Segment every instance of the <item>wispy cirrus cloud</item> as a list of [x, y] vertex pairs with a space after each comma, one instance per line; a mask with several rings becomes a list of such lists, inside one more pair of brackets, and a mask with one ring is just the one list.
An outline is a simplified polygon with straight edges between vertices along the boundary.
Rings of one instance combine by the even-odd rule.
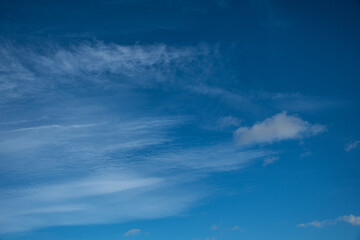
[[[269, 154], [262, 149], [242, 150], [229, 141], [224, 143], [203, 142], [199, 144], [183, 141], [185, 137], [180, 128], [188, 123], [188, 117], [183, 115], [165, 116], [150, 111], [140, 115], [130, 103], [138, 100], [136, 95], [121, 99], [106, 95], [115, 90], [118, 95], [127, 95], [130, 89], [176, 88], [187, 93], [218, 98], [225, 102], [250, 108], [256, 105], [252, 98], [217, 87], [208, 86], [205, 79], [211, 75], [217, 52], [205, 45], [190, 47], [172, 47], [162, 44], [128, 46], [98, 42], [88, 43], [83, 42], [67, 46], [61, 46], [48, 43], [41, 48], [31, 47], [17, 47], [12, 44], [0, 46], [0, 97], [2, 101], [0, 107], [10, 113], [8, 119], [1, 121], [0, 132], [0, 170], [0, 210], [5, 213], [0, 217], [0, 232], [17, 232], [52, 226], [110, 223], [171, 216], [184, 212], [209, 193], [208, 189], [199, 188], [202, 179], [214, 173], [238, 170], [247, 167], [259, 158], [266, 158]], [[235, 132], [237, 143], [250, 145], [303, 137], [324, 131], [324, 126], [311, 124], [297, 117], [281, 113], [249, 128], [240, 128]], [[241, 121], [237, 118], [228, 116], [218, 122], [220, 128], [238, 127]]]
[[297, 225], [299, 227], [322, 227], [332, 225], [334, 225], [340, 222], [344, 222], [349, 223], [354, 226], [360, 226], [360, 217], [352, 214], [348, 215], [346, 215], [338, 217], [339, 218], [334, 219], [319, 221], [315, 221], [307, 223], [305, 223]]
[[302, 138], [308, 136], [315, 135], [320, 133], [326, 131], [326, 127], [324, 125], [316, 124], [312, 124], [299, 118], [295, 116], [289, 116], [286, 112], [282, 112], [264, 120], [263, 122], [256, 123], [251, 127], [241, 127], [236, 130], [234, 134], [235, 140], [237, 144], [241, 146], [246, 145], [263, 144], [269, 144], [283, 140], [296, 139]]
[[[172, 118], [151, 118], [120, 120], [115, 120], [110, 116], [106, 121], [86, 124], [60, 124], [44, 125], [21, 128], [14, 128], [3, 131], [0, 140], [0, 154], [5, 160], [0, 163], [4, 175], [10, 175], [17, 172], [28, 173], [40, 171], [46, 167], [47, 173], [51, 175], [53, 169], [55, 172], [60, 167], [73, 166], [73, 170], [79, 171], [84, 168], [92, 168], [106, 163], [108, 167], [117, 163], [108, 159], [113, 159], [115, 155], [124, 159], [126, 155], [133, 154], [137, 151], [148, 148], [155, 145], [163, 144], [172, 139], [166, 134], [166, 130], [181, 123], [180, 119]], [[18, 165], [11, 162], [14, 158], [23, 163]], [[82, 118], [77, 121], [84, 121]]]
[[233, 231], [244, 231], [247, 229], [242, 228], [239, 226], [236, 225], [230, 229]]
[[67, 46], [62, 46], [48, 42], [44, 43], [42, 47], [33, 47], [17, 46], [12, 43], [2, 41], [0, 45], [0, 92], [3, 99], [16, 99], [20, 97], [51, 92], [55, 89], [59, 91], [70, 88], [95, 86], [105, 88], [120, 86], [151, 88], [162, 84], [178, 86], [184, 84], [177, 81], [180, 72], [182, 76], [181, 81], [185, 80], [186, 75], [190, 82], [198, 78], [200, 73], [197, 68], [204, 70], [206, 64], [211, 65], [212, 58], [207, 55], [214, 55], [216, 51], [205, 45], [175, 48], [164, 44], [146, 45], [129, 45], [107, 44], [100, 42], [83, 42]]
[[172, 165], [173, 167], [190, 169], [203, 172], [219, 172], [235, 170], [247, 167], [250, 164], [256, 159], [260, 158], [263, 156], [267, 155], [267, 152], [262, 150], [250, 150], [244, 151], [237, 148], [231, 144], [218, 144], [218, 145], [195, 147], [189, 149], [183, 150], [166, 152], [159, 155], [152, 156], [153, 161], [159, 162], [163, 164], [166, 163]]
[[349, 143], [345, 146], [345, 151], [348, 152], [352, 150], [357, 148], [360, 144], [360, 140], [356, 140], [358, 141], [354, 141]]
[[131, 229], [127, 231], [124, 235], [126, 237], [133, 235], [139, 234], [141, 231], [141, 229]]
[[215, 224], [213, 224], [210, 229], [216, 231], [214, 230], [218, 230], [219, 226]]
[[187, 90], [194, 93], [208, 96], [213, 98], [217, 98], [230, 106], [244, 110], [245, 109], [250, 112], [258, 112], [264, 109], [264, 107], [273, 109], [275, 111], [304, 112], [309, 112], [322, 110], [342, 106], [345, 101], [341, 99], [326, 97], [311, 96], [305, 95], [295, 92], [275, 92], [253, 91], [233, 91], [217, 86], [208, 86], [204, 80], [194, 85], [190, 85], [186, 87]]
[[[2, 191], [1, 208], [2, 216], [0, 219], [0, 232], [2, 233], [23, 231], [51, 226], [61, 226], [91, 224], [115, 223], [138, 219], [147, 219], [164, 217], [174, 215], [185, 210], [201, 196], [181, 188], [175, 192], [171, 190], [174, 185], [179, 187], [179, 183], [159, 178], [149, 177], [132, 174], [128, 171], [118, 172], [108, 172], [81, 179], [67, 180], [63, 183], [59, 184], [43, 184], [25, 188], [19, 188], [7, 192]], [[182, 191], [182, 195], [177, 195]]]
[[274, 163], [279, 160], [279, 157], [277, 156], [270, 156], [266, 158], [263, 160], [263, 166], [266, 166]]
[[[155, 218], [174, 215], [188, 208], [201, 196], [193, 193], [190, 188], [181, 190], [181, 180], [156, 174], [157, 169], [149, 163], [150, 170], [142, 170], [131, 164], [132, 152], [149, 146], [143, 142], [148, 136], [159, 137], [156, 128], [160, 129], [165, 127], [166, 121], [156, 121], [147, 119], [142, 121], [123, 122], [121, 127], [113, 125], [96, 125], [86, 128], [85, 132], [74, 131], [71, 127], [35, 127], [9, 132], [18, 134], [22, 137], [25, 131], [29, 139], [37, 138], [37, 145], [20, 146], [27, 143], [18, 142], [17, 150], [12, 152], [3, 147], [2, 157], [7, 157], [10, 161], [2, 161], [2, 178], [6, 178], [6, 184], [12, 184], [11, 190], [5, 185], [0, 189], [1, 195], [1, 203], [0, 232], [16, 232], [51, 226], [107, 223], [127, 221], [137, 219]], [[131, 138], [139, 142], [133, 143], [126, 141]], [[180, 191], [171, 191], [175, 184]], [[159, 139], [151, 144], [163, 144]], [[22, 187], [23, 183], [27, 183], [28, 187]], [[178, 195], [181, 191], [184, 198]], [[115, 142], [125, 142], [119, 145]], [[9, 141], [10, 136], [4, 138]], [[17, 163], [12, 162], [17, 158]]]
[[[120, 100], [116, 98], [103, 99], [101, 90], [118, 90], [126, 95], [129, 88], [150, 88], [174, 84], [182, 89], [197, 76], [196, 68], [207, 62], [209, 50], [206, 46], [176, 48], [160, 44], [147, 46], [141, 45], [126, 46], [98, 43], [81, 43], [65, 47], [45, 43], [43, 48], [19, 47], [9, 44], [1, 46], [0, 92], [3, 99], [1, 107], [9, 113], [9, 117], [1, 122], [0, 151], [0, 180], [1, 209], [4, 214], [0, 218], [0, 232], [16, 232], [51, 226], [57, 226], [122, 222], [137, 219], [156, 218], [175, 215], [186, 210], [208, 193], [197, 188], [202, 178], [215, 172], [232, 171], [247, 167], [253, 161], [266, 154], [259, 150], [241, 151], [231, 144], [204, 143], [200, 145], [184, 144], [176, 129], [188, 123], [187, 116], [160, 116], [156, 114], [145, 114], [139, 115], [127, 106], [128, 98], [114, 107], [111, 102]], [[96, 88], [95, 102], [83, 92], [91, 88]], [[16, 104], [20, 102], [27, 102], [33, 100], [32, 104]], [[131, 101], [138, 96], [129, 96]], [[177, 80], [180, 73], [182, 81]], [[198, 71], [201, 76], [204, 71]]]
[[[174, 129], [188, 123], [188, 116], [172, 116], [134, 117], [128, 114], [126, 118], [119, 113], [100, 108], [92, 111], [79, 111], [83, 107], [78, 106], [67, 106], [65, 110], [58, 108], [54, 118], [29, 121], [4, 122], [0, 139], [1, 174], [0, 189], [1, 201], [0, 232], [17, 232], [52, 226], [59, 226], [124, 222], [139, 219], [149, 219], [173, 216], [185, 211], [209, 194], [209, 189], [202, 191], [198, 186], [203, 178], [214, 172], [231, 171], [246, 167], [266, 153], [257, 150], [249, 151], [242, 151], [231, 144], [217, 144], [197, 146], [181, 144], [181, 136], [173, 136]], [[60, 117], [65, 112], [71, 113], [70, 119]]]
[[240, 125], [241, 121], [242, 120], [238, 118], [233, 116], [227, 116], [223, 117], [218, 120], [218, 124], [217, 124], [220, 129], [222, 129], [230, 127], [238, 127]]
[[260, 111], [259, 103], [268, 105], [277, 110], [300, 111], [317, 110], [340, 105], [340, 100], [308, 96], [297, 93], [272, 93], [260, 91], [244, 92], [232, 92], [222, 86], [211, 76], [222, 70], [221, 60], [225, 57], [219, 54], [218, 46], [202, 44], [193, 46], [174, 47], [165, 44], [133, 45], [123, 45], [112, 43], [104, 43], [100, 41], [90, 42], [80, 42], [64, 46], [45, 41], [41, 47], [30, 44], [21, 46], [2, 40], [0, 44], [0, 90], [2, 102], [27, 97], [58, 95], [67, 91], [82, 88], [94, 88], [105, 90], [117, 88], [162, 88], [167, 89], [172, 88], [181, 89], [196, 94], [217, 98], [234, 107], [245, 109], [249, 111]]

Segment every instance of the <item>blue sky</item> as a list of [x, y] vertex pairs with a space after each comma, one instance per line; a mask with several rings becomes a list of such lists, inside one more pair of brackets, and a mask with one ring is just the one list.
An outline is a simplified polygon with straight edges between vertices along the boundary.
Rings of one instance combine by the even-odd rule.
[[265, 239], [291, 240], [340, 239], [358, 240], [360, 236], [360, 80], [360, 2], [353, 0], [336, 1], [216, 0], [169, 0], [37, 1], [3, 0], [0, 4], [0, 234], [1, 240], [35, 239], [85, 239], [89, 240], [146, 239], [202, 240]]

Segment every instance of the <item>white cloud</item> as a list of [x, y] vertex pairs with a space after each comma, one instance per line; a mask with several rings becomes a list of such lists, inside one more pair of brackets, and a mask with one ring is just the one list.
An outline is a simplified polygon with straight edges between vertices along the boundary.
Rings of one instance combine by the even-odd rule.
[[232, 106], [233, 107], [238, 107], [242, 109], [246, 108], [247, 109], [251, 111], [252, 111], [259, 108], [250, 100], [254, 100], [249, 96], [241, 93], [236, 93], [217, 87], [213, 87], [209, 86], [204, 83], [200, 83], [202, 84], [193, 85], [195, 84], [189, 84], [188, 86], [184, 87], [191, 92], [212, 97], [221, 99], [224, 102]]
[[335, 219], [331, 220], [315, 221], [307, 223], [305, 223], [297, 225], [299, 227], [322, 227], [330, 225], [334, 225], [338, 223], [339, 222], [345, 222], [355, 226], [360, 226], [360, 217], [352, 214], [349, 215], [341, 216]]
[[302, 224], [298, 224], [297, 227], [311, 227], [309, 226], [316, 227], [322, 227], [326, 225], [331, 225], [335, 224], [334, 221], [326, 220], [322, 221], [315, 221], [307, 223]]
[[[204, 45], [176, 48], [164, 44], [146, 45], [129, 45], [107, 44], [100, 42], [84, 42], [67, 47], [63, 47], [45, 42], [41, 48], [17, 46], [8, 43], [0, 42], [0, 94], [2, 102], [13, 99], [43, 95], [45, 91], [47, 96], [60, 86], [70, 87], [96, 86], [102, 89], [128, 86], [133, 87], [149, 88], [163, 86], [161, 84], [181, 86], [194, 83], [199, 77], [191, 77], [198, 71], [192, 71], [197, 68], [206, 69], [211, 61], [202, 61], [207, 55], [211, 54], [210, 47]], [[181, 71], [183, 78], [178, 82], [177, 75]]]
[[263, 166], [268, 166], [266, 165], [272, 164], [280, 159], [279, 158], [278, 156], [271, 156], [273, 157], [268, 157], [264, 159], [263, 164]]
[[[4, 125], [5, 130], [0, 137], [0, 175], [2, 179], [6, 179], [6, 186], [2, 180], [0, 187], [0, 233], [24, 231], [51, 226], [93, 224], [121, 222], [137, 219], [159, 218], [178, 214], [188, 208], [203, 195], [199, 192], [193, 192], [191, 188], [183, 188], [181, 176], [162, 174], [160, 169], [149, 160], [143, 161], [137, 151], [145, 151], [151, 146], [163, 147], [172, 139], [167, 136], [168, 129], [183, 123], [183, 118], [153, 118], [147, 117], [141, 118], [119, 119], [101, 112], [94, 115], [74, 112], [69, 124], [60, 123], [39, 125], [32, 121], [30, 128], [28, 122], [23, 126]], [[83, 120], [89, 120], [96, 123], [86, 124]], [[95, 115], [102, 116], [101, 122]]]
[[211, 230], [218, 230], [219, 226], [215, 224], [214, 223], [211, 227]]
[[242, 146], [245, 145], [249, 145], [265, 143], [271, 143], [284, 140], [303, 138], [304, 137], [318, 134], [326, 130], [325, 126], [318, 124], [312, 124], [299, 118], [295, 116], [289, 116], [286, 112], [282, 112], [270, 118], [266, 119], [262, 122], [257, 123], [250, 127], [241, 127], [236, 130], [234, 134], [235, 139], [238, 145]]
[[352, 150], [357, 148], [360, 144], [360, 140], [359, 140], [352, 142], [348, 143], [345, 147], [345, 151], [348, 152]]
[[299, 157], [302, 158], [304, 158], [312, 155], [312, 152], [308, 150], [304, 151], [306, 152], [301, 153]]
[[310, 112], [317, 111], [330, 108], [339, 107], [343, 104], [343, 101], [339, 99], [326, 98], [322, 97], [304, 95], [300, 93], [286, 93], [282, 92], [274, 93], [264, 92], [260, 92], [256, 94], [260, 98], [271, 102], [271, 105], [277, 109], [282, 110], [296, 112]]
[[139, 234], [141, 231], [141, 229], [131, 229], [129, 230], [123, 235], [127, 237], [128, 236]]
[[[16, 103], [11, 116], [19, 115], [22, 119], [7, 119], [10, 123], [1, 123], [0, 150], [0, 177], [6, 180], [6, 185], [0, 185], [0, 233], [22, 231], [54, 226], [113, 223], [172, 216], [183, 212], [208, 193], [209, 189], [196, 189], [199, 179], [214, 172], [229, 171], [244, 168], [258, 158], [265, 157], [267, 153], [259, 150], [243, 151], [229, 144], [219, 144], [198, 146], [180, 145], [174, 138], [173, 129], [186, 121], [186, 117], [139, 117], [117, 108], [128, 104], [127, 101], [108, 108], [102, 98], [98, 106], [92, 103], [100, 99], [87, 99], [89, 106], [78, 100], [68, 99], [75, 90], [77, 98], [89, 88], [95, 88], [98, 93], [101, 89], [154, 88], [163, 84], [179, 86], [186, 90], [205, 95], [219, 97], [229, 103], [239, 105], [251, 105], [246, 97], [215, 87], [187, 87], [199, 86], [192, 74], [209, 75], [211, 61], [204, 60], [209, 52], [206, 46], [176, 48], [163, 45], [141, 45], [127, 46], [99, 43], [81, 43], [70, 47], [46, 46], [41, 50], [22, 48], [11, 46], [0, 47], [0, 102], [10, 110], [14, 106], [6, 103], [14, 99], [25, 103], [28, 97], [38, 97], [47, 109], [35, 111], [36, 104], [25, 105], [21, 109]], [[283, 114], [283, 121], [304, 124], [306, 129], [294, 134], [298, 137], [323, 131], [322, 126], [312, 125], [303, 120]], [[230, 116], [221, 120], [222, 126], [238, 126], [241, 120]], [[280, 140], [290, 136], [275, 131], [277, 137], [268, 136], [264, 142]], [[263, 128], [274, 128], [278, 121], [270, 120]], [[247, 135], [255, 135], [253, 127], [247, 129]], [[66, 109], [62, 109], [51, 101], [60, 102]], [[250, 144], [260, 140], [253, 136]], [[182, 81], [178, 81], [176, 75], [183, 75]], [[51, 93], [57, 96], [49, 100]], [[51, 116], [42, 118], [43, 114]], [[190, 182], [191, 186], [184, 184]]]
[[352, 215], [343, 216], [338, 219], [338, 221], [342, 221], [347, 222], [355, 226], [356, 225], [360, 225], [360, 216], [355, 216], [351, 214]]
[[[125, 165], [126, 159], [120, 156], [126, 155], [130, 155], [137, 151], [146, 149], [152, 146], [164, 144], [172, 139], [166, 135], [166, 130], [184, 122], [181, 118], [143, 118], [124, 120], [117, 120], [110, 117], [103, 118], [102, 123], [92, 115], [87, 114], [85, 119], [91, 119], [97, 123], [85, 124], [74, 123], [72, 124], [66, 124], [38, 125], [30, 127], [12, 128], [2, 132], [0, 139], [0, 156], [4, 158], [0, 163], [0, 168], [4, 171], [4, 175], [12, 176], [17, 172], [24, 176], [32, 173], [35, 177], [40, 170], [42, 176], [56, 174], [59, 170], [70, 167], [67, 172], [70, 173], [74, 170], [80, 172], [88, 168], [94, 168], [98, 169], [99, 166], [107, 165], [113, 167], [116, 162], [107, 160], [112, 158], [115, 153], [120, 158], [116, 163]], [[75, 112], [73, 122], [84, 121], [83, 116], [78, 118]], [[21, 164], [14, 164], [14, 159]], [[100, 110], [99, 115], [105, 115]]]
[[198, 187], [202, 178], [214, 172], [228, 171], [244, 168], [266, 153], [261, 151], [242, 151], [231, 144], [174, 147], [170, 144], [176, 141], [169, 133], [179, 126], [187, 123], [187, 117], [123, 117], [102, 109], [90, 112], [78, 109], [87, 108], [77, 103], [77, 107], [67, 106], [65, 110], [57, 109], [55, 116], [70, 115], [71, 119], [62, 120], [56, 116], [50, 124], [47, 119], [16, 124], [3, 124], [0, 139], [0, 176], [5, 179], [7, 186], [12, 186], [10, 190], [4, 184], [0, 185], [0, 233], [24, 231], [52, 226], [81, 225], [125, 222], [140, 219], [152, 219], [177, 215], [187, 210], [202, 198], [208, 195], [211, 190]]
[[[175, 215], [185, 210], [201, 196], [181, 187], [181, 183], [175, 179], [164, 179], [142, 176], [134, 174], [130, 175], [128, 170], [122, 172], [106, 173], [88, 178], [84, 178], [76, 180], [67, 180], [67, 182], [59, 184], [39, 184], [23, 188], [15, 188], [7, 191], [1, 190], [0, 210], [2, 214], [0, 217], [0, 233], [23, 231], [51, 226], [59, 226], [112, 223], [117, 222], [124, 222], [136, 219], [147, 219], [158, 218]], [[173, 190], [176, 185], [177, 191]]]
[[239, 226], [236, 225], [230, 229], [233, 231], [245, 231], [245, 229], [244, 229]]
[[101, 195], [112, 194], [127, 190], [146, 187], [160, 184], [163, 179], [157, 178], [138, 178], [130, 176], [123, 177], [115, 175], [111, 176], [108, 172], [106, 176], [94, 177], [86, 179], [82, 179], [81, 181], [73, 181], [65, 183], [47, 186], [43, 186], [26, 191], [23, 191], [23, 193], [28, 196], [26, 198], [35, 200], [36, 201], [64, 201], [76, 199], [96, 196]]
[[297, 93], [275, 93], [260, 91], [243, 92], [241, 91], [230, 91], [220, 87], [207, 85], [205, 81], [195, 84], [190, 84], [185, 88], [191, 92], [192, 92], [210, 97], [217, 98], [234, 108], [238, 108], [243, 111], [245, 110], [252, 113], [260, 113], [264, 108], [269, 109], [294, 112], [311, 112], [331, 108], [339, 107], [344, 104], [344, 100], [313, 96], [308, 96]]
[[227, 117], [223, 117], [218, 120], [218, 126], [221, 130], [222, 129], [230, 127], [238, 127], [240, 125], [241, 121], [239, 118], [231, 116], [225, 116]]
[[152, 160], [167, 165], [179, 168], [210, 173], [211, 172], [217, 172], [237, 170], [249, 166], [254, 160], [265, 156], [268, 152], [257, 150], [242, 151], [235, 147], [229, 144], [228, 145], [222, 144], [224, 145], [217, 145], [201, 147], [193, 147], [189, 149], [177, 151], [170, 151], [164, 154], [156, 155], [151, 157]]

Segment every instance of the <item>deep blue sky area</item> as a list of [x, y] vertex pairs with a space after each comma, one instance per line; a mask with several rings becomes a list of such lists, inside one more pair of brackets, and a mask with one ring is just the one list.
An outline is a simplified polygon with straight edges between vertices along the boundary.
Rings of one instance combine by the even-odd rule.
[[252, 0], [170, 0], [36, 1], [0, 0], [0, 240], [64, 240], [116, 240], [120, 239], [157, 240], [274, 240], [360, 240], [360, 0], [308, 1]]

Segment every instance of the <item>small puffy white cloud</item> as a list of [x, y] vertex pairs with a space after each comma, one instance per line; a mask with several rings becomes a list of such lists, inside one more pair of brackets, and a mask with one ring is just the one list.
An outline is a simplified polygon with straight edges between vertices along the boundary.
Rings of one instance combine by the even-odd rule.
[[266, 119], [262, 122], [255, 123], [252, 127], [241, 127], [236, 130], [234, 134], [235, 139], [238, 145], [242, 146], [245, 145], [249, 145], [265, 143], [271, 143], [280, 141], [285, 140], [293, 139], [297, 139], [318, 134], [325, 131], [326, 129], [325, 125], [316, 124], [312, 124], [298, 117], [294, 116], [289, 116], [286, 112], [282, 112], [270, 118]]
[[352, 142], [348, 143], [345, 147], [345, 151], [348, 152], [352, 150], [357, 148], [360, 144], [360, 140], [359, 140]]
[[139, 234], [141, 231], [141, 229], [131, 229], [129, 230], [123, 235], [127, 237], [128, 236]]
[[272, 164], [280, 159], [279, 158], [278, 156], [272, 156], [274, 157], [269, 157], [265, 158], [263, 162], [263, 166], [268, 166], [266, 165]]
[[315, 221], [307, 223], [299, 224], [298, 223], [297, 227], [304, 227], [302, 228], [309, 227], [322, 227], [332, 225], [338, 224], [336, 223], [340, 222], [344, 222], [352, 224], [350, 225], [359, 226], [360, 224], [360, 216], [356, 216], [352, 214], [348, 215], [341, 216], [335, 219], [331, 220]]

